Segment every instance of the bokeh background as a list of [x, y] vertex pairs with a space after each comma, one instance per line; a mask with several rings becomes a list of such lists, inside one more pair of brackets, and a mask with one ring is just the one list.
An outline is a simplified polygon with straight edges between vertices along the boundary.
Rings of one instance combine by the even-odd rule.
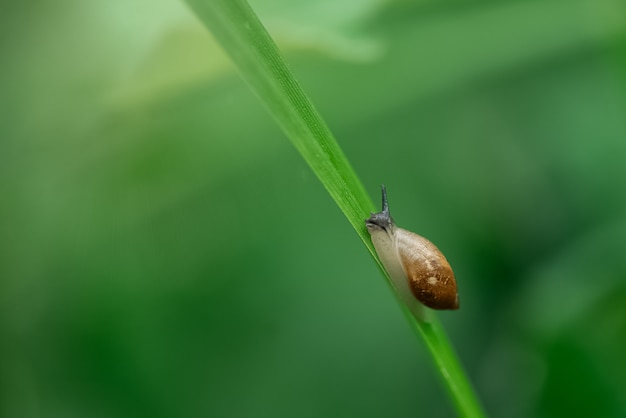
[[[204, 28], [181, 1], [115, 0], [103, 1], [61, 0], [42, 2], [1, 2], [0, 11], [0, 416], [10, 418], [55, 417], [447, 417], [455, 415], [422, 342], [414, 336], [369, 254], [331, 199]], [[328, 123], [376, 203], [381, 182], [388, 186], [391, 208], [398, 223], [431, 239], [444, 251], [457, 273], [462, 310], [439, 315], [489, 415], [501, 417], [626, 417], [626, 2], [615, 0], [470, 1], [348, 0], [256, 0], [251, 2], [286, 55], [290, 66]]]

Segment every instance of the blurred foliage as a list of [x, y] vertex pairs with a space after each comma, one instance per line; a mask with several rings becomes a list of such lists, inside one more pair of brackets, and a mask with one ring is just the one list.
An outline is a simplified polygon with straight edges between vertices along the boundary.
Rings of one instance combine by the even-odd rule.
[[[450, 416], [453, 412], [426, 359], [413, 356], [417, 344], [377, 269], [340, 212], [192, 14], [179, 2], [57, 0], [38, 3], [3, 3], [0, 10], [0, 417], [188, 417]], [[257, 0], [252, 2], [374, 197], [386, 182], [397, 223], [432, 239], [455, 266], [463, 309], [441, 315], [489, 413], [494, 416], [626, 416], [626, 256], [626, 116], [626, 4], [623, 0], [473, 1], [315, 1]]]

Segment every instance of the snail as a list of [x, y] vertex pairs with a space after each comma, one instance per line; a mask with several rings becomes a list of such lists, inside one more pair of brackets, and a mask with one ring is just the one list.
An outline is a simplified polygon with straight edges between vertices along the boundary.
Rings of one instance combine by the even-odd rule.
[[421, 307], [416, 306], [415, 299], [430, 308], [440, 310], [455, 310], [459, 308], [459, 302], [455, 277], [449, 262], [436, 246], [424, 237], [396, 226], [389, 210], [385, 186], [382, 184], [382, 212], [372, 213], [365, 223], [379, 258], [401, 296], [410, 308], [420, 310]]

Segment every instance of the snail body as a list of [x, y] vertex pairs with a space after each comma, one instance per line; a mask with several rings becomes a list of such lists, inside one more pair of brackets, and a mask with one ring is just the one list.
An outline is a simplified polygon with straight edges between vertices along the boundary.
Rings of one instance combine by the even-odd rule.
[[365, 222], [378, 256], [391, 278], [395, 286], [410, 307], [415, 299], [430, 308], [440, 310], [455, 310], [459, 308], [459, 302], [455, 277], [449, 262], [436, 246], [424, 237], [396, 226], [390, 214], [387, 200], [386, 189], [382, 186], [383, 208], [381, 212], [373, 213]]

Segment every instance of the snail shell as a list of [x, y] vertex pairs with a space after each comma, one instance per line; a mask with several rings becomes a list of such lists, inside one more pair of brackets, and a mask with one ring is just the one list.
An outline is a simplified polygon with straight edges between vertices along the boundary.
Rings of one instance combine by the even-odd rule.
[[424, 237], [396, 226], [389, 212], [386, 190], [383, 184], [382, 189], [383, 207], [381, 212], [372, 214], [365, 222], [375, 248], [380, 260], [403, 297], [411, 294], [423, 304], [433, 309], [442, 310], [455, 310], [459, 308], [459, 302], [455, 277], [451, 267], [444, 255], [439, 251], [437, 247]]

